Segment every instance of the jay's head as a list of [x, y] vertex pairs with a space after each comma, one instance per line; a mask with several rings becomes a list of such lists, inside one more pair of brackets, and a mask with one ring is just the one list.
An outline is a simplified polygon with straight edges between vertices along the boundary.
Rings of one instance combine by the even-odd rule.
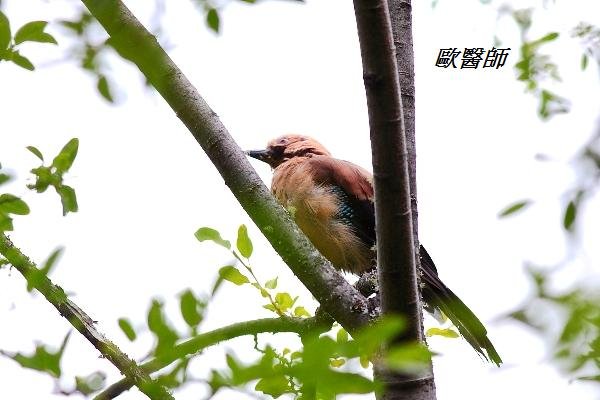
[[270, 141], [265, 150], [254, 150], [246, 151], [247, 155], [264, 162], [275, 168], [281, 164], [295, 157], [311, 157], [315, 155], [331, 155], [325, 147], [315, 140], [309, 137], [300, 135], [290, 134], [276, 138]]

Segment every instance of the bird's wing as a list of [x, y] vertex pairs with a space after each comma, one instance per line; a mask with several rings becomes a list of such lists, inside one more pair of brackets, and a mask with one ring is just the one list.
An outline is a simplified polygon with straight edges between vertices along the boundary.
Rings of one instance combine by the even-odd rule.
[[375, 217], [374, 210], [372, 177], [370, 173], [362, 168], [352, 163], [327, 156], [314, 156], [308, 162], [314, 182], [321, 185], [330, 186], [333, 191], [337, 193], [341, 201], [339, 218], [351, 224], [356, 235], [366, 244], [370, 247], [375, 243]]

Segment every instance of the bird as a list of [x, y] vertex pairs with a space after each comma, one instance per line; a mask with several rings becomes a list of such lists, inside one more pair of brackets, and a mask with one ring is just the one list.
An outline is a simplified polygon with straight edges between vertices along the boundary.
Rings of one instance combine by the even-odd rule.
[[[290, 213], [299, 227], [318, 250], [338, 270], [359, 275], [374, 268], [376, 262], [375, 245], [376, 241], [373, 178], [367, 170], [351, 162], [335, 158], [321, 143], [311, 137], [297, 134], [287, 134], [269, 141], [265, 149], [245, 151], [248, 156], [266, 163], [273, 169], [271, 191], [280, 204]], [[482, 358], [499, 366], [502, 360], [487, 335], [486, 329], [474, 313], [440, 280], [435, 264], [422, 244], [419, 249], [422, 298], [426, 310], [437, 313], [441, 312], [449, 318], [464, 338]]]

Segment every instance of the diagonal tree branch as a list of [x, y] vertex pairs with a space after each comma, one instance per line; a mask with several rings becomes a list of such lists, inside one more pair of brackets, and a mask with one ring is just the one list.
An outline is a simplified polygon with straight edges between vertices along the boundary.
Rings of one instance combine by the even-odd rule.
[[151, 399], [163, 400], [174, 400], [173, 396], [161, 385], [153, 381], [147, 373], [100, 332], [96, 328], [94, 321], [73, 302], [69, 299], [62, 288], [52, 283], [50, 279], [33, 264], [19, 249], [14, 246], [10, 240], [4, 233], [0, 233], [0, 253], [8, 260], [10, 264], [22, 274], [28, 282], [44, 296], [72, 326], [76, 329], [107, 359], [138, 388]]
[[216, 114], [201, 97], [193, 86], [160, 46], [155, 37], [150, 34], [120, 0], [80, 0], [107, 31], [110, 36], [110, 44], [125, 58], [135, 63], [175, 112], [207, 154], [236, 198], [282, 258], [328, 313], [351, 333], [369, 321], [366, 299], [348, 283], [314, 247], [300, 231], [285, 210], [277, 203], [223, 125]]
[[[390, 17], [386, 0], [354, 0], [354, 5], [363, 64], [363, 74], [367, 98], [374, 174], [377, 256], [382, 314], [400, 314], [407, 318], [408, 328], [397, 337], [395, 341], [423, 341], [422, 310], [418, 285], [416, 249], [411, 208], [411, 194], [406, 137], [401, 96]], [[420, 375], [398, 374], [376, 365], [375, 375], [387, 385], [381, 399], [435, 399], [435, 388], [431, 369]]]
[[[253, 335], [264, 333], [295, 332], [302, 336], [306, 334], [318, 334], [331, 328], [332, 320], [325, 314], [318, 314], [314, 317], [305, 319], [284, 317], [276, 318], [268, 318], [237, 323], [200, 334], [177, 345], [169, 352], [167, 357], [156, 358], [149, 360], [140, 366], [149, 373], [155, 372], [167, 366], [176, 360], [199, 352], [206, 348], [227, 340], [242, 336]], [[108, 400], [116, 397], [132, 387], [132, 383], [128, 378], [124, 378], [107, 388], [96, 396], [93, 400]]]

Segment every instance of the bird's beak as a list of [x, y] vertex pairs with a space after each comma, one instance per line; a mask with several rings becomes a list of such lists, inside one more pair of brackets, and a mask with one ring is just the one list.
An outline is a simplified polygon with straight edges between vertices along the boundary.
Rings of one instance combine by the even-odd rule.
[[247, 155], [251, 157], [264, 162], [268, 164], [270, 164], [271, 159], [272, 160], [270, 151], [266, 150], [250, 150], [245, 152], [246, 154]]

